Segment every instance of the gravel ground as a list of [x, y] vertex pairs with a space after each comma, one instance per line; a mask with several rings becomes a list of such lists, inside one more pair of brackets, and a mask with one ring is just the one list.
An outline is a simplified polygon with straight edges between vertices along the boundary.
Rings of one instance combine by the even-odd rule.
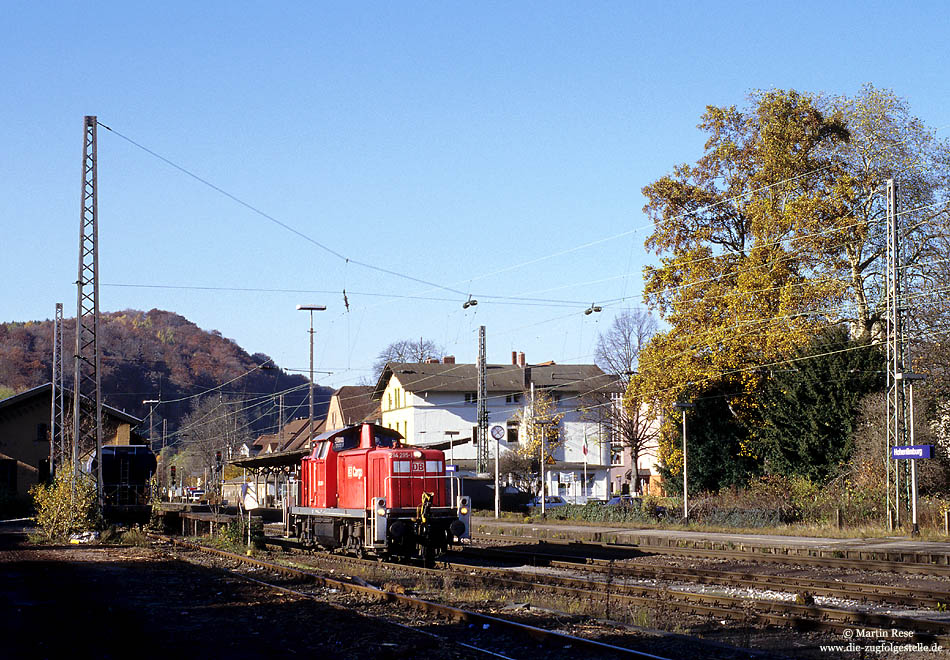
[[[786, 576], [817, 579], [848, 583], [871, 584], [884, 586], [915, 587], [923, 591], [944, 591], [947, 595], [947, 602], [950, 603], [950, 579], [943, 577], [912, 575], [874, 571], [859, 571], [812, 567], [796, 567], [788, 565], [765, 563], [737, 562], [733, 560], [699, 559], [684, 560], [680, 558], [656, 555], [626, 562], [634, 564], [645, 564], [683, 568], [700, 568], [767, 576]], [[815, 602], [818, 606], [858, 610], [876, 614], [936, 620], [946, 620], [950, 630], [950, 613], [913, 609], [898, 606], [875, 604], [824, 596], [814, 596]], [[720, 593], [737, 596], [792, 601], [795, 597], [794, 593], [738, 588], [721, 588], [702, 585], [676, 585], [677, 589], [695, 591], [701, 593]]]
[[147, 548], [98, 548], [89, 546], [31, 547], [9, 534], [0, 534], [0, 602], [6, 603], [0, 627], [4, 658], [229, 658], [311, 657], [328, 658], [425, 658], [433, 660], [470, 657], [458, 649], [445, 648], [433, 638], [323, 603], [278, 593], [211, 569], [171, 560], [158, 552]]
[[[375, 613], [388, 617], [383, 607], [369, 603], [347, 608], [336, 606], [333, 593], [323, 602], [281, 593], [220, 572], [211, 561], [203, 566], [173, 559], [151, 548], [78, 546], [46, 547], [29, 545], [5, 525], [0, 527], [0, 601], [5, 604], [0, 631], [4, 645], [0, 658], [255, 658], [316, 656], [320, 658], [425, 658], [429, 660], [476, 657], [474, 652], [369, 616]], [[772, 657], [824, 657], [926, 658], [947, 656], [922, 652], [879, 653], [871, 650], [874, 640], [825, 639], [783, 630], [755, 631], [736, 624], [682, 620], [666, 628], [700, 634], [726, 644], [757, 647]], [[522, 647], [516, 658], [570, 657], [575, 654], [566, 648], [560, 654]], [[402, 622], [443, 633], [447, 623], [401, 618]], [[660, 656], [677, 646], [661, 636], [649, 643]], [[826, 642], [854, 643], [853, 650], [821, 651], [817, 645]], [[688, 657], [694, 658], [709, 657], [695, 650]], [[618, 630], [618, 643], [627, 635]], [[567, 625], [583, 627], [581, 620]], [[687, 640], [680, 649], [691, 648]]]
[[[913, 631], [899, 631], [883, 641], [870, 636], [878, 633], [857, 628], [846, 633], [811, 633], [779, 628], [760, 629], [732, 621], [720, 621], [672, 612], [667, 616], [659, 612], [653, 616], [654, 624], [666, 630], [676, 630], [734, 646], [752, 648], [789, 657], [825, 658], [830, 657], [866, 657], [900, 659], [950, 657], [949, 651], [936, 653], [931, 649], [898, 649], [909, 641], [900, 636]], [[945, 578], [880, 572], [856, 571], [766, 563], [740, 562], [730, 559], [685, 558], [655, 554], [639, 554], [617, 563], [642, 564], [680, 568], [700, 568], [744, 573], [754, 575], [784, 575], [836, 581], [908, 587], [917, 586], [922, 590], [947, 592], [950, 603], [950, 580]], [[815, 597], [817, 605], [907, 617], [919, 617], [934, 620], [946, 619], [950, 631], [950, 617], [947, 613], [888, 606], [824, 597]], [[720, 594], [728, 596], [789, 601], [795, 599], [795, 594], [768, 590], [663, 582], [663, 586], [674, 590]], [[587, 573], [575, 573], [569, 570], [520, 566], [512, 566], [517, 571], [573, 575], [584, 579]], [[822, 650], [823, 645], [850, 645], [849, 649], [836, 652]], [[656, 580], [630, 578], [625, 582], [657, 586]]]

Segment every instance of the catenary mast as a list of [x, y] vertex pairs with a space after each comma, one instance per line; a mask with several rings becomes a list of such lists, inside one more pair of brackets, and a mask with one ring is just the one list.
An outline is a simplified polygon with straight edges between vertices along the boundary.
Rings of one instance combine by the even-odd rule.
[[100, 356], [98, 347], [99, 315], [98, 292], [99, 287], [98, 254], [97, 171], [97, 117], [85, 116], [83, 122], [83, 143], [79, 255], [77, 289], [77, 310], [73, 402], [73, 433], [72, 454], [74, 478], [80, 474], [80, 460], [95, 451], [97, 469], [95, 475], [87, 475], [95, 480], [100, 508], [103, 502], [102, 481], [102, 414]]

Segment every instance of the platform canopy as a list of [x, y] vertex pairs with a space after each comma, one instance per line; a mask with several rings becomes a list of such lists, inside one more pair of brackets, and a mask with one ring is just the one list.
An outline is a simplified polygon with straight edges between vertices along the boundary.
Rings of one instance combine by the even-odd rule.
[[295, 467], [300, 465], [302, 458], [306, 456], [310, 453], [310, 449], [301, 449], [288, 451], [263, 454], [253, 457], [240, 458], [229, 461], [231, 465], [251, 470], [270, 470], [289, 467]]

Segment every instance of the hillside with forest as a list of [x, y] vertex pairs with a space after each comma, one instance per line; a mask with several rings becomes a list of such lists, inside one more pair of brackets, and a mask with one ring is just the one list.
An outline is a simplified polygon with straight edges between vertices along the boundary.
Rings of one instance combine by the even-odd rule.
[[[284, 391], [285, 420], [306, 415], [307, 377], [283, 372], [263, 353], [249, 354], [236, 343], [216, 330], [206, 331], [182, 316], [169, 311], [154, 309], [147, 312], [132, 310], [100, 314], [99, 340], [103, 402], [144, 419], [150, 411], [144, 400], [166, 401], [156, 409], [156, 431], [161, 428], [162, 420], [167, 420], [168, 432], [173, 433], [199, 400], [192, 396], [214, 389], [214, 393], [235, 401], [246, 402], [244, 409], [251, 433], [271, 432], [276, 428], [278, 417], [277, 395]], [[4, 322], [0, 326], [0, 399], [51, 381], [53, 354], [53, 321]], [[66, 387], [71, 389], [75, 338], [75, 318], [64, 320], [64, 366]], [[316, 386], [317, 417], [323, 414], [332, 389]], [[147, 427], [139, 430], [147, 435]]]

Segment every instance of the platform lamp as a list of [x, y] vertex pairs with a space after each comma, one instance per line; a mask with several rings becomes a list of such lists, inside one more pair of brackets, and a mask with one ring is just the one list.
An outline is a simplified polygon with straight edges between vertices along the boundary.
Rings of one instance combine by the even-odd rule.
[[541, 429], [540, 438], [540, 462], [539, 466], [541, 485], [541, 513], [542, 517], [546, 517], [546, 510], [545, 506], [546, 496], [545, 470], [546, 452], [546, 438], [549, 427], [553, 429], [557, 428], [557, 422], [552, 420], [544, 420], [537, 423]]
[[695, 407], [695, 404], [680, 402], [676, 402], [673, 409], [682, 411], [682, 441], [683, 463], [683, 516], [685, 521], [688, 522], [688, 500], [687, 477], [687, 446], [686, 423], [686, 411]]
[[309, 346], [310, 352], [309, 385], [309, 409], [308, 432], [308, 444], [312, 441], [313, 437], [314, 383], [314, 362], [313, 358], [314, 344], [313, 315], [313, 311], [324, 311], [327, 309], [325, 305], [307, 304], [298, 304], [295, 308], [299, 311], [306, 311], [310, 312]]
[[[915, 445], [914, 402], [914, 385], [915, 381], [921, 381], [927, 378], [925, 375], [908, 372], [899, 372], [895, 374], [895, 380], [900, 381], [905, 381], [909, 383], [910, 433], [910, 445]], [[917, 489], [916, 466], [917, 459], [910, 459], [911, 466], [912, 502], [911, 512], [912, 516], [912, 536], [919, 536], [920, 532], [919, 529], [917, 513]]]

